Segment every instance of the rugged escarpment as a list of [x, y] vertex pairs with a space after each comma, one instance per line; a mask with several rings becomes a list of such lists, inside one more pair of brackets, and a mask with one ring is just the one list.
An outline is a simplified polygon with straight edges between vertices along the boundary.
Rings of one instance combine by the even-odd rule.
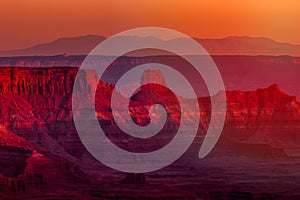
[[[46, 68], [30, 68], [4, 67], [1, 70], [0, 80], [1, 108], [1, 115], [0, 120], [2, 124], [8, 125], [14, 123], [15, 125], [25, 123], [42, 123], [50, 121], [72, 120], [71, 104], [72, 90], [78, 68], [64, 68], [60, 67]], [[228, 107], [227, 117], [228, 125], [236, 126], [239, 125], [252, 126], [250, 125], [258, 126], [270, 123], [292, 125], [299, 119], [299, 103], [294, 96], [290, 96], [282, 92], [277, 84], [269, 87], [252, 91], [226, 91]], [[79, 82], [81, 90], [87, 94], [92, 94], [88, 85], [97, 83], [97, 77], [94, 73], [90, 72], [79, 77], [83, 78]], [[99, 81], [98, 89], [100, 93], [98, 101], [104, 101], [97, 104], [109, 104], [109, 95], [114, 88]], [[208, 112], [210, 105], [208, 98], [200, 97], [199, 100], [202, 112]], [[137, 94], [134, 98], [138, 99]]]
[[258, 127], [268, 127], [266, 126], [273, 127], [279, 126], [282, 127], [290, 127], [299, 124], [300, 116], [300, 105], [295, 96], [290, 96], [282, 92], [278, 86], [279, 85], [274, 84], [266, 88], [260, 89], [255, 90], [257, 91], [227, 91], [226, 94], [228, 106], [227, 118], [228, 122], [226, 125], [236, 127], [242, 126], [251, 127], [251, 126]]
[[[0, 110], [0, 123], [20, 136], [55, 154], [73, 161], [83, 159], [86, 154], [86, 150], [82, 145], [75, 128], [72, 118], [72, 89], [78, 68], [67, 67], [35, 68], [1, 67], [0, 84], [1, 103]], [[299, 144], [299, 137], [296, 130], [299, 130], [300, 106], [295, 97], [290, 96], [280, 91], [278, 85], [273, 85], [267, 88], [259, 89], [252, 91], [226, 91], [228, 107], [225, 128], [222, 135], [232, 136], [237, 142], [254, 143], [260, 143], [249, 137], [255, 133], [266, 137], [271, 137], [270, 144], [277, 145], [273, 140], [279, 140], [279, 145], [284, 146]], [[109, 105], [109, 98], [114, 86], [100, 82], [98, 86], [98, 92], [96, 95], [96, 105], [97, 115], [100, 120], [104, 119], [109, 126], [114, 126]], [[217, 113], [210, 113], [210, 102], [208, 97], [199, 97], [198, 101], [200, 106], [201, 113], [200, 122], [204, 132], [207, 127], [211, 115], [217, 115]], [[87, 99], [90, 98], [91, 93], [89, 85], [97, 82], [97, 76], [92, 72], [88, 73], [82, 72], [78, 84], [82, 92], [86, 94]], [[140, 100], [147, 97], [137, 93], [132, 100], [132, 111], [136, 111], [136, 121], [147, 121], [148, 114]], [[189, 115], [188, 113], [183, 117], [189, 117], [192, 123], [194, 119], [193, 114]], [[178, 111], [179, 107], [173, 106], [173, 111]], [[176, 114], [173, 114], [175, 125], [176, 123]], [[169, 126], [168, 128], [173, 129], [177, 126]], [[190, 103], [187, 99], [186, 106]], [[89, 99], [86, 103], [92, 103]]]

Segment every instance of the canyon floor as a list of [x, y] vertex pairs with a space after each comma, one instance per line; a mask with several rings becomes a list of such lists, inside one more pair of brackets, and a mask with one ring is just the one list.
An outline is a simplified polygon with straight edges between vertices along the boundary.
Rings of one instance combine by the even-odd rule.
[[59, 188], [60, 187], [48, 188], [43, 188], [39, 190], [23, 193], [16, 193], [8, 198], [25, 199], [300, 199], [300, 193], [299, 191], [300, 179], [299, 169], [300, 165], [300, 158], [276, 159], [255, 159], [222, 157], [224, 158], [206, 158], [202, 160], [180, 160], [174, 164], [158, 172], [150, 173], [144, 175], [146, 181], [141, 183], [119, 183], [127, 175], [123, 173], [117, 173], [112, 170], [95, 168], [94, 172], [90, 171], [90, 176], [91, 182], [88, 184], [76, 184], [69, 187]]

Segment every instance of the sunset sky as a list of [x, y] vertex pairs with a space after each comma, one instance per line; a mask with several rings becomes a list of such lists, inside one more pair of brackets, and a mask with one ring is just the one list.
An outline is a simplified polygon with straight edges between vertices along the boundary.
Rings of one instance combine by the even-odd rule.
[[246, 1], [236, 0], [232, 1], [218, 0], [186, 0], [182, 1], [168, 0], [117, 0], [119, 1], [108, 0], [1, 0], [0, 5], [0, 22], [1, 26], [0, 43], [0, 50], [8, 50], [29, 47], [35, 44], [54, 40], [61, 37], [67, 37], [91, 34], [109, 36], [128, 29], [146, 26], [154, 26], [171, 28], [189, 35], [193, 37], [206, 38], [220, 38], [228, 36], [237, 36], [241, 35], [254, 36], [261, 36], [268, 37], [281, 42], [295, 43], [300, 44], [300, 1], [296, 0], [251, 0]]

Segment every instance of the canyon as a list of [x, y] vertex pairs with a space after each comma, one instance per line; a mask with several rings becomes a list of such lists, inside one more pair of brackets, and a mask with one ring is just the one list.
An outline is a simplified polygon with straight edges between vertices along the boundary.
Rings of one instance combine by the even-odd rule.
[[[159, 103], [164, 105], [169, 115], [163, 133], [145, 143], [135, 143], [137, 140], [122, 133], [115, 123], [111, 113], [110, 100], [116, 77], [130, 69], [130, 65], [137, 65], [149, 62], [161, 62], [167, 64], [184, 63], [173, 58], [146, 58], [136, 59], [125, 57], [115, 62], [117, 69], [105, 77], [106, 82], [98, 81], [96, 72], [85, 70], [77, 71], [84, 57], [76, 56], [57, 56], [45, 58], [29, 57], [10, 59], [8, 63], [3, 57], [0, 61], [1, 65], [6, 67], [0, 67], [0, 114], [1, 182], [1, 190], [11, 195], [16, 191], [31, 190], [35, 192], [44, 188], [51, 188], [59, 184], [66, 188], [68, 184], [78, 187], [83, 184], [89, 194], [98, 193], [85, 185], [92, 179], [88, 176], [96, 171], [101, 178], [105, 177], [104, 172], [112, 172], [97, 161], [83, 146], [77, 133], [73, 118], [72, 104], [72, 94], [75, 78], [79, 78], [78, 85], [81, 91], [86, 97], [86, 104], [95, 104], [97, 117], [99, 124], [115, 144], [127, 150], [145, 152], [162, 147], [172, 139], [180, 123], [179, 107], [174, 94], [166, 88], [149, 85], [136, 92], [130, 101], [130, 113], [132, 118], [137, 124], [142, 125], [149, 123], [149, 108], [152, 104]], [[241, 79], [237, 76], [229, 80], [229, 73], [235, 68], [230, 68], [228, 64], [224, 64], [220, 71], [225, 75], [224, 80], [226, 88], [235, 88], [226, 91], [227, 103], [226, 121], [221, 137], [214, 149], [208, 156], [207, 160], [240, 158], [263, 159], [291, 159], [300, 156], [300, 105], [297, 94], [297, 86], [292, 83], [281, 84], [274, 81], [270, 84], [271, 78], [263, 83], [261, 87], [257, 86], [258, 82], [238, 85]], [[196, 139], [184, 158], [165, 170], [172, 173], [178, 169], [185, 169], [184, 174], [189, 172], [186, 164], [197, 167], [190, 163], [197, 156], [202, 140], [205, 135], [211, 117], [218, 117], [218, 113], [211, 113], [210, 99], [205, 92], [197, 97], [200, 109], [200, 121], [196, 122], [192, 113], [184, 113], [190, 122], [200, 124]], [[256, 57], [252, 63], [267, 62], [277, 66], [280, 60], [295, 68], [299, 65], [297, 58], [287, 57], [282, 60], [277, 57]], [[159, 71], [149, 71], [144, 73], [142, 80], [158, 76], [158, 82], [166, 82]], [[146, 182], [144, 177], [139, 177], [145, 185], [148, 180], [157, 180], [155, 173], [149, 175]], [[93, 84], [97, 84], [96, 100], [94, 103], [91, 89]], [[247, 65], [243, 57], [237, 57], [236, 64], [241, 65]], [[227, 58], [215, 57], [215, 62], [224, 63]], [[178, 96], [184, 100], [184, 105], [188, 107], [191, 100]], [[102, 184], [105, 190], [110, 190], [110, 184], [106, 182]], [[130, 183], [129, 179], [135, 176], [127, 175], [123, 182]], [[287, 90], [294, 95], [287, 94], [281, 90], [281, 85]], [[99, 63], [95, 62], [95, 66], [104, 66], [105, 59]], [[84, 110], [84, 107], [78, 107], [74, 110]], [[223, 95], [224, 91], [220, 91], [216, 96]], [[201, 166], [210, 167], [202, 162]], [[121, 175], [112, 173], [112, 177]], [[278, 69], [274, 74], [282, 72]]]
[[[0, 85], [1, 101], [1, 112], [0, 123], [31, 142], [35, 143], [48, 150], [56, 153], [70, 159], [76, 159], [81, 158], [85, 151], [78, 137], [72, 120], [73, 116], [71, 103], [72, 101], [72, 89], [78, 68], [73, 67], [65, 68], [61, 67], [41, 68], [31, 68], [5, 67], [1, 69]], [[280, 146], [297, 145], [299, 138], [295, 130], [299, 130], [300, 112], [300, 105], [296, 98], [288, 95], [282, 92], [276, 84], [269, 87], [252, 91], [226, 91], [227, 101], [227, 114], [223, 136], [247, 140], [255, 133], [264, 137], [270, 137], [275, 139], [269, 139], [273, 146], [279, 145]], [[96, 108], [98, 119], [110, 127], [114, 127], [116, 134], [120, 131], [115, 126], [110, 110], [110, 96], [113, 90], [114, 86], [99, 81], [96, 97]], [[146, 100], [156, 95], [153, 92], [149, 94], [136, 94], [132, 102], [132, 110], [139, 110], [135, 117], [142, 122], [146, 122], [148, 117], [148, 111], [143, 108]], [[201, 112], [200, 121], [201, 126], [203, 135], [208, 126], [211, 115], [215, 118], [216, 113], [210, 113], [210, 101], [208, 97], [199, 97], [198, 100]], [[180, 122], [178, 113], [179, 107], [170, 99], [171, 94], [167, 95], [164, 93], [167, 97], [162, 104], [167, 103], [171, 104], [173, 111], [168, 110], [171, 114], [172, 119], [167, 127], [167, 131], [171, 131], [177, 127]], [[96, 76], [92, 76], [93, 73], [87, 72], [82, 77], [80, 84], [87, 97], [87, 103], [91, 103], [91, 91], [89, 91], [89, 83], [93, 84], [97, 82]], [[186, 113], [186, 117], [190, 118], [191, 123], [198, 123], [193, 121], [193, 113]], [[156, 91], [155, 88], [148, 88], [149, 91]], [[189, 103], [187, 99], [186, 103], [187, 107]], [[280, 141], [277, 145], [276, 140]]]

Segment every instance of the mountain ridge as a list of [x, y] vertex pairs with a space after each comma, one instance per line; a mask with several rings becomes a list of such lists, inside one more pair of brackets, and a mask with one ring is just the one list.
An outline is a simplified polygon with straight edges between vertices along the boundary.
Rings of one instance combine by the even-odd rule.
[[[222, 38], [193, 38], [205, 48], [209, 54], [214, 55], [283, 55], [300, 56], [300, 44], [292, 44], [284, 42], [279, 42], [266, 37], [236, 36], [229, 36]], [[27, 48], [4, 51], [0, 51], [0, 57], [9, 56], [39, 56], [63, 54], [78, 55], [86, 55], [101, 42], [105, 40], [105, 37], [97, 35], [87, 34], [89, 35], [80, 36], [59, 38], [49, 42], [37, 44]], [[161, 43], [171, 48], [175, 41], [184, 44], [187, 38], [177, 38], [168, 40], [164, 40], [154, 37], [121, 36], [126, 38], [124, 45], [130, 45], [131, 41], [144, 40], [151, 40], [152, 42]], [[158, 52], [148, 51], [146, 55], [157, 55]], [[142, 54], [143, 57], [146, 54]]]

